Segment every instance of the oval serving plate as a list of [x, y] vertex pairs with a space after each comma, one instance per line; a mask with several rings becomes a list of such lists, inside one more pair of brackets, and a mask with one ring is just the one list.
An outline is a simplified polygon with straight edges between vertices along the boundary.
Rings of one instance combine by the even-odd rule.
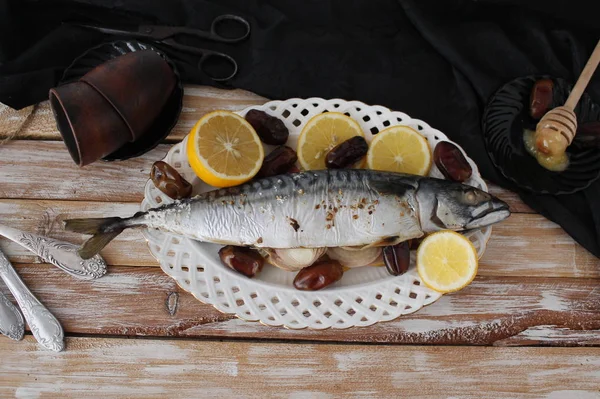
[[[248, 321], [258, 321], [266, 325], [295, 329], [308, 328], [317, 329], [368, 326], [381, 321], [388, 321], [416, 311], [440, 298], [441, 294], [424, 286], [416, 271], [413, 251], [409, 271], [401, 276], [390, 276], [384, 267], [362, 267], [348, 270], [340, 281], [322, 290], [314, 292], [297, 291], [292, 284], [296, 273], [285, 271], [267, 264], [260, 274], [250, 279], [222, 265], [217, 254], [221, 245], [199, 242], [176, 235], [146, 228], [143, 233], [149, 244], [151, 253], [157, 258], [163, 271], [177, 281], [180, 286], [204, 303], [210, 304], [220, 311], [231, 314]], [[236, 113], [243, 117], [249, 109], [260, 109], [283, 120], [291, 133], [287, 144], [295, 149], [297, 139], [305, 123], [313, 116], [326, 111], [335, 111], [347, 114], [359, 123], [369, 142], [379, 130], [395, 125], [407, 125], [420, 132], [428, 140], [432, 150], [439, 141], [450, 141], [443, 133], [408, 115], [379, 106], [370, 106], [360, 102], [311, 98], [269, 102], [261, 106], [250, 107]], [[185, 152], [186, 137], [182, 142], [174, 145], [163, 160], [177, 169], [194, 187], [194, 194], [215, 189], [199, 180], [189, 166]], [[149, 179], [145, 187], [145, 197], [141, 205], [143, 211], [173, 201], [159, 191]], [[492, 229], [488, 227], [468, 233], [477, 250], [480, 258], [483, 254]], [[488, 191], [473, 161], [467, 157], [473, 171], [472, 177], [465, 183]], [[431, 169], [430, 177], [444, 178], [434, 164]], [[269, 152], [273, 147], [265, 145], [265, 153]]]

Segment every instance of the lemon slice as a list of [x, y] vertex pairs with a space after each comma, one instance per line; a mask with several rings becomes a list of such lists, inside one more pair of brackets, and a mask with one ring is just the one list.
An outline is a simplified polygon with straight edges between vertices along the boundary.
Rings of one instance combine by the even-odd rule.
[[264, 159], [264, 151], [263, 146], [257, 134], [251, 125], [242, 117], [232, 112], [226, 111], [214, 111], [202, 117], [191, 130], [188, 138], [186, 150], [190, 165], [198, 177], [209, 185], [217, 187], [229, 187], [244, 183], [252, 178], [258, 173]]
[[413, 129], [407, 126], [392, 126], [376, 134], [371, 143], [367, 157], [367, 165], [369, 169], [411, 174], [424, 176], [428, 174], [431, 167], [432, 161], [431, 151], [428, 142], [423, 136]]
[[315, 116], [308, 121], [302, 130], [298, 140], [297, 151], [298, 159], [302, 168], [306, 170], [317, 170], [326, 169], [325, 158], [328, 152], [337, 145], [355, 136], [359, 136], [364, 137], [364, 133], [357, 122], [344, 114], [336, 112], [327, 112]]
[[478, 260], [477, 251], [469, 239], [458, 233], [451, 231], [440, 231], [426, 237], [419, 246], [416, 256], [417, 271], [425, 285], [439, 292], [444, 293], [458, 291], [471, 283], [477, 273], [478, 267]]

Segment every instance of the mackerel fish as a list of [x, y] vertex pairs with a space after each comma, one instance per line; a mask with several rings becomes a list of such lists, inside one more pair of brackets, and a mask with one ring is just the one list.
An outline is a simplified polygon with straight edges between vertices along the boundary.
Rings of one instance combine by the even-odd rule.
[[463, 231], [482, 228], [510, 217], [509, 205], [486, 192], [468, 185], [440, 179], [387, 172], [357, 169], [308, 171], [263, 178], [233, 187], [215, 190], [148, 210], [126, 218], [115, 217], [65, 220], [65, 230], [94, 235], [80, 248], [80, 255], [84, 258], [92, 257], [124, 230], [130, 228], [158, 229], [200, 241], [220, 244], [272, 249], [377, 246], [391, 245], [441, 230]]

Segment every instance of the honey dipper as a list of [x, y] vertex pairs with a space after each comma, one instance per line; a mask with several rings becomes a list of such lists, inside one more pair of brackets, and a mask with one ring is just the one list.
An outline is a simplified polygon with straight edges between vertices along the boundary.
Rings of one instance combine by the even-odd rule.
[[564, 105], [555, 108], [546, 113], [541, 119], [536, 126], [535, 140], [537, 150], [542, 153], [553, 156], [564, 154], [565, 150], [572, 143], [577, 130], [577, 120], [574, 109], [581, 97], [600, 61], [600, 41], [599, 41], [583, 70]]

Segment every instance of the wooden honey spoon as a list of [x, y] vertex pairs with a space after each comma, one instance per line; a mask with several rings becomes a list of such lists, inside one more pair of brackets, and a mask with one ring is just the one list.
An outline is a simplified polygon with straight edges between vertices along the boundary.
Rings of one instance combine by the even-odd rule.
[[600, 61], [600, 41], [599, 41], [583, 70], [564, 105], [555, 108], [546, 113], [537, 124], [535, 135], [535, 143], [538, 151], [544, 154], [552, 156], [558, 156], [565, 153], [566, 148], [571, 144], [577, 131], [577, 120], [574, 110], [597, 67]]

